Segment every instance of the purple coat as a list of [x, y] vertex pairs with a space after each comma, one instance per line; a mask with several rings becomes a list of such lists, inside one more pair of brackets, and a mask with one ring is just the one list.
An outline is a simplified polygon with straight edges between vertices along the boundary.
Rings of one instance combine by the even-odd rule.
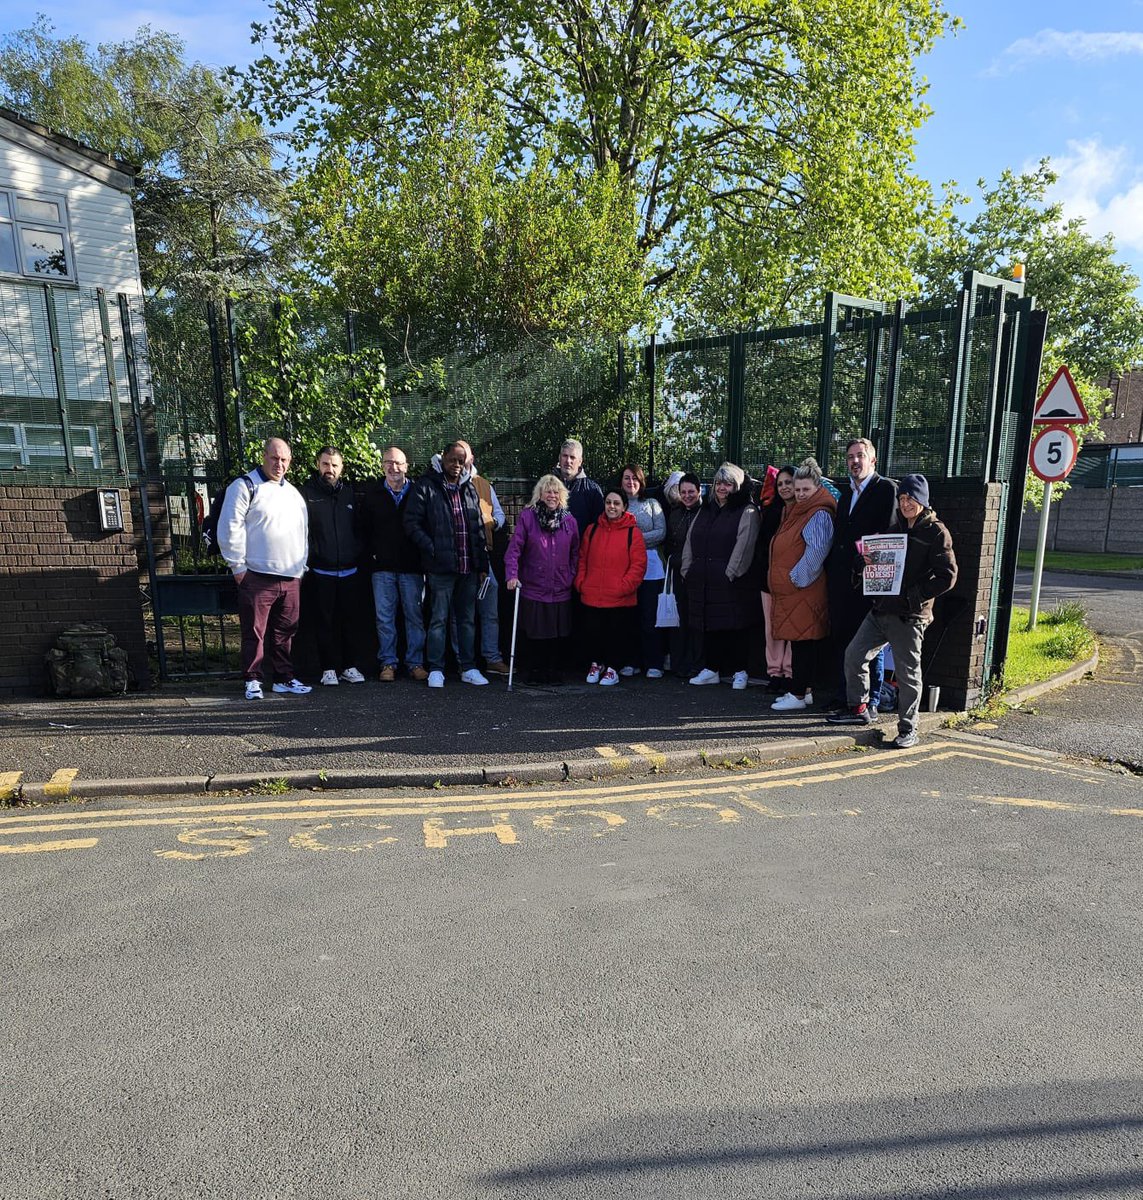
[[570, 599], [578, 562], [580, 535], [575, 518], [567, 512], [559, 529], [550, 532], [542, 529], [534, 510], [529, 505], [521, 511], [505, 555], [505, 580], [519, 578], [523, 596], [532, 601], [555, 603]]

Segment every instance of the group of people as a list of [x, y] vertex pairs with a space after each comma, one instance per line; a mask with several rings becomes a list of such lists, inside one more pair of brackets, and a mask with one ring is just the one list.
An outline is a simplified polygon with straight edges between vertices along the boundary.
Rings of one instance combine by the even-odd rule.
[[[635, 674], [660, 679], [668, 668], [697, 687], [728, 681], [739, 691], [762, 672], [778, 712], [806, 709], [816, 680], [832, 678], [840, 702], [829, 721], [869, 725], [879, 713], [885, 646], [891, 648], [899, 692], [897, 747], [915, 745], [921, 690], [921, 647], [935, 598], [955, 585], [957, 568], [950, 535], [932, 510], [926, 477], [912, 473], [895, 482], [878, 474], [873, 443], [857, 437], [846, 446], [847, 480], [839, 491], [812, 458], [768, 470], [757, 480], [729, 462], [715, 470], [707, 495], [695, 474], [675, 471], [655, 495], [638, 463], [625, 466], [615, 483], [603, 488], [585, 473], [581, 443], [565, 440], [553, 471], [541, 477], [516, 520], [503, 559], [503, 585], [517, 604], [519, 653], [528, 683], [558, 683], [567, 668], [583, 670], [588, 684], [610, 687]], [[393, 682], [403, 662], [407, 677], [443, 688], [450, 641], [462, 683], [486, 686], [489, 674], [508, 674], [500, 638], [498, 585], [492, 561], [493, 535], [506, 521], [493, 485], [477, 473], [471, 446], [460, 439], [446, 447], [415, 482], [399, 446], [384, 452], [384, 477], [356, 491], [342, 479], [343, 457], [334, 447], [323, 447], [311, 476], [299, 491], [286, 482], [290, 447], [275, 437], [266, 442], [262, 464], [228, 487], [218, 525], [218, 545], [238, 585], [246, 698], [259, 700], [267, 673], [276, 692], [303, 694], [311, 689], [296, 677], [290, 651], [303, 603], [313, 606], [323, 685], [362, 682], [350, 613], [359, 570], [370, 569], [380, 682]], [[863, 569], [872, 559], [863, 539], [886, 532], [905, 533], [907, 547], [900, 590], [871, 598], [862, 592]]]

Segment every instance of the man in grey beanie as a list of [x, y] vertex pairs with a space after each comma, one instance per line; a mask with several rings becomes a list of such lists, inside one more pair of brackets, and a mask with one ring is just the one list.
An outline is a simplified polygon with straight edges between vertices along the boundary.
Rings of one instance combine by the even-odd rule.
[[[899, 691], [898, 736], [886, 744], [899, 750], [918, 744], [917, 720], [921, 691], [921, 651], [925, 633], [932, 620], [934, 599], [956, 585], [957, 567], [950, 534], [931, 508], [928, 480], [921, 474], [908, 474], [898, 480], [898, 511], [888, 532], [907, 533], [907, 547], [900, 593], [875, 597], [871, 609], [846, 649], [844, 662], [849, 709], [827, 719], [834, 724], [868, 725], [872, 721], [869, 698], [869, 663], [885, 645], [891, 646]], [[865, 554], [867, 564], [873, 559]]]

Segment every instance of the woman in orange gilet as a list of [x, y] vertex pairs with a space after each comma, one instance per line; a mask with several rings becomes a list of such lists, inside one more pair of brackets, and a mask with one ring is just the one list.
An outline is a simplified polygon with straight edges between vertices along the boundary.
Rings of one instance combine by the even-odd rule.
[[791, 642], [793, 680], [789, 691], [770, 706], [776, 712], [806, 709], [822, 646], [829, 633], [828, 598], [823, 568], [832, 543], [836, 499], [823, 485], [821, 469], [813, 458], [808, 456], [794, 472], [794, 502], [787, 507], [770, 547], [769, 583], [772, 609], [772, 637]]

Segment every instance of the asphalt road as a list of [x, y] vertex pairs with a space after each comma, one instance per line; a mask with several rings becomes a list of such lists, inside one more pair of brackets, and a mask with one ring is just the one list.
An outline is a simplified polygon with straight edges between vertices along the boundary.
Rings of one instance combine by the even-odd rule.
[[0, 956], [4, 993], [0, 1195], [7, 1200], [210, 1197], [401, 1200], [434, 1197], [648, 1197], [1020, 1200], [1143, 1195], [1143, 1014], [1141, 1008], [1143, 781], [966, 735], [949, 735], [906, 753], [869, 751], [768, 769], [533, 789], [224, 798], [194, 803], [103, 803], [0, 814]]
[[[1101, 637], [1101, 660], [1094, 677], [1043, 695], [999, 718], [996, 730], [978, 732], [1078, 757], [1104, 759], [1143, 772], [1143, 580], [1046, 573], [1042, 581], [1040, 611], [1047, 612], [1059, 601], [1077, 600], [1087, 609], [1089, 624]], [[1025, 606], [1029, 603], [1031, 572], [1018, 573], [1015, 603]]]

